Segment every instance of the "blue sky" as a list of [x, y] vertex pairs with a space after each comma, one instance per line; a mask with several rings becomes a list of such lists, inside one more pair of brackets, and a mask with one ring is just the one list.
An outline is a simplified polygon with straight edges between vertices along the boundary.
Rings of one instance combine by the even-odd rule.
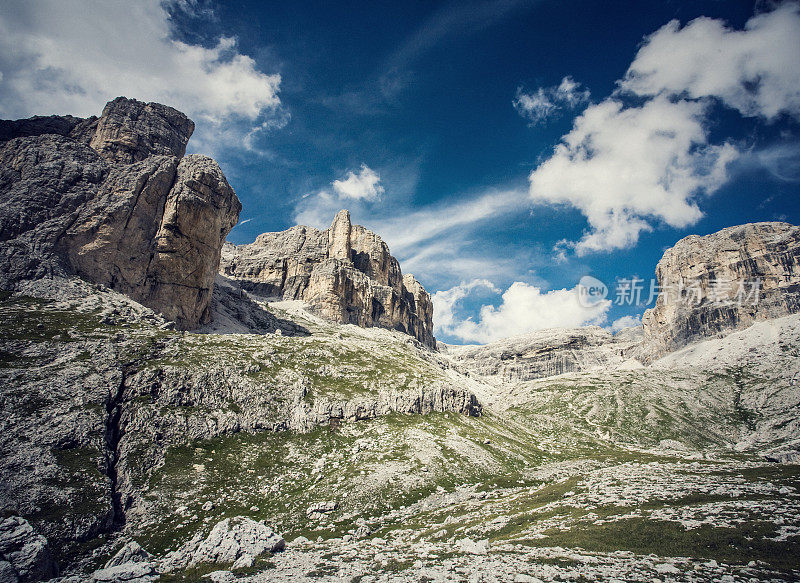
[[0, 116], [11, 117], [53, 113], [98, 114], [104, 102], [120, 94], [170, 104], [188, 113], [198, 125], [189, 150], [215, 156], [243, 203], [242, 221], [228, 238], [235, 243], [251, 242], [260, 232], [285, 229], [299, 222], [325, 228], [339, 208], [349, 208], [354, 220], [383, 235], [405, 272], [412, 272], [435, 297], [437, 337], [450, 342], [483, 342], [537, 328], [592, 323], [630, 325], [645, 307], [603, 303], [587, 310], [577, 304], [575, 286], [585, 274], [607, 283], [612, 301], [617, 279], [638, 276], [649, 282], [662, 251], [687, 234], [704, 234], [739, 223], [767, 220], [798, 222], [800, 185], [800, 19], [797, 3], [668, 1], [646, 2], [535, 1], [314, 3], [170, 1], [98, 2], [75, 0], [11, 0], [0, 9]]

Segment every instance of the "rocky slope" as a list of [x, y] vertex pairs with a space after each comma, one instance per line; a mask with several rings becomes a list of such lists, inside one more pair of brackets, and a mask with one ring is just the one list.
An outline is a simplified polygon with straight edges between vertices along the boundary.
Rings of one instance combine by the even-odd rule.
[[[749, 326], [755, 321], [778, 317], [800, 311], [800, 228], [786, 223], [771, 222], [747, 224], [728, 228], [704, 237], [692, 235], [681, 240], [665, 252], [655, 271], [661, 293], [655, 307], [645, 312], [642, 319], [647, 349], [641, 355], [646, 361], [698, 339]], [[758, 292], [754, 295], [753, 282], [757, 282]]]
[[215, 161], [199, 155], [183, 156], [195, 124], [178, 111], [159, 104], [148, 104], [120, 97], [107, 104], [100, 118], [49, 117], [0, 123], [0, 288], [15, 289], [25, 280], [75, 274], [87, 280], [113, 288], [164, 314], [184, 329], [208, 322], [210, 301], [222, 243], [237, 220], [241, 205]]
[[411, 275], [403, 275], [397, 261], [379, 236], [359, 225], [352, 225], [348, 211], [340, 211], [329, 229], [323, 231], [299, 225], [283, 232], [262, 234], [251, 244], [237, 246], [226, 244], [223, 250], [220, 270], [223, 275], [235, 280], [244, 288], [265, 297], [304, 301], [314, 312], [334, 322], [355, 324], [364, 327], [380, 327], [400, 331], [410, 335], [429, 347], [436, 347], [433, 332], [433, 306], [429, 295]]
[[160, 530], [161, 500], [147, 500], [150, 478], [164, 463], [171, 449], [224, 435], [265, 432], [307, 432], [319, 427], [372, 419], [391, 414], [420, 414], [450, 411], [466, 415], [479, 415], [481, 408], [473, 393], [456, 379], [448, 363], [413, 339], [399, 332], [335, 325], [288, 304], [286, 312], [248, 300], [266, 315], [261, 319], [284, 333], [228, 334], [188, 334], [167, 329], [163, 317], [118, 293], [79, 281], [54, 278], [23, 282], [20, 294], [6, 295], [0, 304], [0, 409], [0, 512], [27, 518], [38, 533], [57, 545], [59, 564], [69, 565], [82, 557], [79, 550], [86, 540], [101, 543], [105, 534], [122, 528], [141, 529], [148, 525]]

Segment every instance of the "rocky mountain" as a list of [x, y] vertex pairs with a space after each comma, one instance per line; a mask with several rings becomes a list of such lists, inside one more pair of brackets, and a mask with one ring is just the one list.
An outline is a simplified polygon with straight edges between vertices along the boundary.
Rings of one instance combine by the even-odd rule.
[[108, 104], [100, 118], [49, 117], [0, 123], [0, 449], [0, 582], [337, 581], [412, 581], [794, 581], [800, 579], [800, 386], [800, 314], [795, 314], [796, 227], [778, 223], [747, 225], [680, 242], [659, 263], [659, 280], [666, 286], [698, 277], [710, 291], [714, 280], [736, 275], [763, 278], [765, 303], [719, 313], [715, 303], [658, 304], [640, 329], [612, 335], [599, 327], [542, 331], [483, 346], [434, 346], [430, 297], [411, 276], [404, 276], [383, 240], [339, 213], [326, 231], [301, 227], [261, 235], [251, 245], [221, 245], [240, 210], [238, 201], [213, 160], [184, 154], [192, 123], [172, 108], [120, 98]]
[[303, 301], [316, 313], [334, 322], [349, 323], [364, 327], [380, 327], [400, 331], [410, 335], [429, 347], [436, 347], [433, 332], [433, 306], [429, 295], [412, 275], [403, 275], [398, 262], [390, 253], [387, 245], [379, 236], [359, 225], [351, 225], [349, 211], [343, 210], [337, 214], [330, 228], [322, 231], [304, 226], [296, 226], [286, 231], [259, 235], [253, 243], [245, 245], [224, 245], [220, 267], [221, 274], [238, 282], [244, 289], [264, 297]]
[[800, 311], [800, 227], [778, 222], [764, 222], [731, 227], [703, 237], [691, 235], [682, 239], [664, 253], [656, 268], [656, 276], [661, 293], [655, 307], [644, 314], [642, 320], [647, 348], [642, 354], [644, 361], [676, 349], [696, 340], [749, 326], [756, 321], [778, 317]]
[[178, 111], [159, 104], [148, 104], [120, 97], [108, 103], [100, 118], [49, 117], [0, 123], [0, 244], [0, 287], [18, 290], [20, 282], [43, 277], [77, 275], [89, 281], [108, 286], [164, 314], [182, 328], [192, 328], [209, 320], [209, 306], [222, 243], [237, 220], [241, 205], [215, 161], [199, 155], [183, 156], [195, 124]]
[[455, 361], [465, 370], [473, 374], [506, 382], [519, 382], [569, 373], [618, 367], [631, 362], [633, 349], [641, 342], [640, 334], [628, 333], [615, 336], [597, 325], [573, 329], [548, 329], [497, 341], [487, 345], [463, 346], [442, 346], [444, 353]]

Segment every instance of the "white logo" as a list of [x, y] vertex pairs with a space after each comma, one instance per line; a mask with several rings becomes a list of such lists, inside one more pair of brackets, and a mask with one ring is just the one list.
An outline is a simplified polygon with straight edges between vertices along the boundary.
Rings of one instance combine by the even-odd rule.
[[591, 276], [583, 276], [580, 280], [577, 287], [578, 291], [578, 299], [581, 306], [586, 307], [594, 306], [604, 300], [608, 294], [608, 288], [603, 282]]

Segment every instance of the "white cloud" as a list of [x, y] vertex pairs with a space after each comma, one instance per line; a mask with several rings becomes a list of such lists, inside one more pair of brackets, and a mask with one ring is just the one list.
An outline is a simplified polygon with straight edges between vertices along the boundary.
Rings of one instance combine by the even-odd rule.
[[485, 288], [497, 291], [490, 282], [482, 280], [473, 281], [433, 295], [435, 321], [438, 333], [443, 333], [468, 342], [487, 343], [511, 336], [523, 334], [537, 330], [558, 327], [574, 327], [605, 322], [612, 301], [604, 300], [590, 307], [584, 307], [579, 302], [577, 288], [553, 290], [544, 293], [541, 288], [521, 282], [514, 282], [502, 295], [502, 303], [497, 307], [490, 305], [481, 306], [478, 320], [470, 318], [459, 320], [455, 315], [455, 304], [476, 289]]
[[385, 192], [379, 174], [370, 168], [366, 164], [362, 164], [358, 172], [349, 171], [343, 180], [334, 180], [329, 188], [305, 194], [296, 204], [294, 218], [295, 224], [301, 224], [319, 228], [327, 228], [337, 212], [343, 208], [348, 208], [354, 218], [372, 214], [376, 208], [372, 203], [380, 199]]
[[467, 283], [461, 284], [446, 290], [439, 291], [433, 294], [432, 301], [434, 306], [435, 322], [435, 331], [447, 333], [456, 327], [459, 323], [454, 311], [458, 301], [466, 297], [476, 289], [484, 288], [496, 294], [500, 294], [502, 292], [489, 281], [485, 279], [475, 279]]
[[613, 321], [611, 325], [611, 330], [614, 334], [624, 329], [634, 327], [641, 325], [641, 320], [640, 316], [635, 316], [627, 315], [619, 318]]
[[579, 90], [580, 84], [576, 82], [570, 77], [566, 75], [558, 86], [539, 88], [535, 93], [527, 93], [518, 88], [516, 97], [513, 102], [514, 107], [520, 115], [529, 119], [532, 124], [537, 124], [556, 114], [561, 109], [565, 108], [573, 109], [589, 101], [590, 95], [589, 90]]
[[384, 188], [380, 183], [380, 176], [374, 171], [362, 163], [360, 171], [356, 174], [350, 170], [344, 180], [335, 180], [332, 184], [333, 190], [340, 199], [347, 199], [373, 201], [377, 200], [384, 192]]
[[0, 68], [3, 78], [0, 88], [0, 117], [21, 117], [37, 114], [66, 113], [83, 116], [99, 114], [106, 101], [120, 95], [147, 101], [157, 101], [177, 108], [195, 119], [221, 127], [233, 120], [256, 120], [274, 113], [281, 106], [278, 94], [281, 79], [279, 75], [261, 73], [252, 57], [238, 53], [235, 38], [222, 37], [211, 47], [184, 43], [173, 38], [169, 16], [160, 0], [111, 0], [101, 3], [78, 0], [11, 0], [5, 2], [0, 18]]
[[[771, 120], [784, 113], [800, 118], [800, 4], [792, 2], [750, 19], [742, 31], [731, 30], [718, 20], [700, 17], [681, 29], [677, 21], [670, 22], [645, 40], [614, 96], [586, 109], [555, 149], [553, 155], [534, 170], [529, 177], [531, 198], [536, 202], [573, 205], [586, 216], [590, 228], [578, 242], [562, 241], [556, 250], [563, 254], [564, 249], [573, 248], [577, 254], [629, 247], [637, 243], [640, 233], [651, 230], [659, 222], [680, 229], [696, 223], [703, 214], [698, 203], [703, 195], [715, 192], [728, 180], [728, 165], [740, 154], [730, 144], [714, 145], [708, 143], [708, 115], [710, 100], [717, 99], [745, 115]], [[781, 151], [777, 157], [765, 157], [762, 164], [781, 177], [792, 173], [792, 162]], [[624, 100], [635, 95], [639, 103], [626, 107]], [[780, 162], [782, 166], [777, 173], [771, 168]]]
[[594, 251], [628, 247], [636, 243], [641, 232], [651, 230], [653, 219], [675, 227], [684, 227], [694, 223], [703, 215], [695, 201], [700, 194], [713, 192], [726, 181], [726, 166], [737, 154], [731, 145], [713, 146], [707, 145], [707, 133], [703, 121], [705, 107], [702, 103], [685, 100], [674, 102], [659, 96], [639, 107], [625, 108], [620, 101], [611, 98], [590, 107], [576, 119], [570, 133], [564, 136], [551, 157], [536, 168], [530, 175], [530, 195], [535, 202], [573, 205], [585, 215], [591, 230], [573, 246], [579, 255]]
[[652, 96], [664, 93], [686, 96], [692, 98], [715, 97], [747, 116], [759, 116], [771, 121], [784, 112], [800, 120], [800, 3], [787, 2], [773, 11], [753, 16], [741, 31], [729, 29], [722, 21], [703, 17], [694, 20], [682, 28], [674, 19], [646, 39], [621, 83], [621, 89], [644, 96]]

